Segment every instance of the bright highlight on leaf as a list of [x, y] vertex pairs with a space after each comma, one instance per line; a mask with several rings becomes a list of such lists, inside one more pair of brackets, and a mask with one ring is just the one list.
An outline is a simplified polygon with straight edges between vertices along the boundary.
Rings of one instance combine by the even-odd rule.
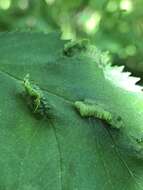
[[87, 46], [86, 51], [86, 55], [93, 58], [98, 65], [103, 71], [105, 79], [109, 80], [112, 83], [116, 86], [117, 86], [127, 91], [134, 92], [138, 92], [142, 93], [142, 91], [143, 87], [137, 84], [140, 80], [140, 78], [138, 77], [133, 77], [130, 72], [124, 72], [124, 66], [112, 66], [110, 59], [109, 52], [102, 52], [98, 50], [95, 46], [89, 45], [91, 46]]
[[133, 8], [132, 3], [132, 1], [130, 0], [122, 0], [120, 4], [120, 8], [123, 10], [128, 11], [126, 12], [131, 12]]
[[116, 66], [112, 67], [111, 65], [107, 65], [105, 69], [104, 70], [104, 74], [106, 79], [110, 80], [114, 85], [124, 89], [128, 91], [137, 92], [141, 92], [142, 94], [142, 91], [143, 87], [140, 86], [136, 84], [136, 83], [140, 81], [140, 78], [131, 76], [130, 77], [131, 73], [129, 72], [123, 72], [124, 68], [124, 66]]
[[45, 1], [48, 5], [52, 5], [55, 1], [56, 0], [45, 0]]
[[0, 8], [5, 10], [9, 9], [9, 8], [11, 4], [11, 0], [0, 0]]
[[85, 23], [85, 28], [87, 33], [94, 33], [96, 29], [96, 28], [99, 24], [100, 22], [101, 16], [98, 12], [94, 12], [96, 13], [93, 13], [90, 17]]

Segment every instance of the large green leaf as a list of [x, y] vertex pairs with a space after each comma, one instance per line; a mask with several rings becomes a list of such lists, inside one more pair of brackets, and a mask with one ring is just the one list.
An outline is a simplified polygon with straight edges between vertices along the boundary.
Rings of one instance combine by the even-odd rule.
[[[143, 190], [143, 166], [142, 139], [143, 129], [142, 125], [143, 121], [143, 97], [140, 87], [135, 85], [135, 78], [129, 77], [127, 73], [122, 73], [122, 67], [116, 67], [112, 68], [107, 62], [107, 57], [93, 48], [84, 47], [82, 52], [82, 45], [74, 45], [71, 48], [67, 47], [65, 55], [63, 52], [65, 41], [61, 41], [59, 35], [55, 34], [43, 35], [45, 34], [17, 33], [0, 33], [0, 40], [1, 45], [0, 52], [0, 145], [0, 189], [7, 190], [15, 189], [20, 190], [42, 190], [46, 189], [55, 190]], [[82, 117], [74, 107], [74, 102], [83, 100], [88, 99], [94, 102], [100, 102], [113, 116], [117, 115], [122, 119], [124, 126], [120, 129], [113, 128], [100, 119], [93, 117]], [[32, 112], [29, 108], [27, 100], [25, 97], [25, 90], [23, 80], [28, 73], [30, 76], [31, 84], [35, 84], [39, 87], [42, 94], [51, 109], [46, 112], [46, 117], [37, 118], [36, 112]]]

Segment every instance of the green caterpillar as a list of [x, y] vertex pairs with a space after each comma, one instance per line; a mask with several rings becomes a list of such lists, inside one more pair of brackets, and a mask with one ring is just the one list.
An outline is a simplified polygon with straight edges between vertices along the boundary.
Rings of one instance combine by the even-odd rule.
[[108, 111], [106, 111], [100, 103], [94, 103], [84, 100], [86, 101], [76, 101], [74, 105], [75, 107], [78, 111], [82, 117], [92, 117], [97, 118], [103, 120], [113, 127], [116, 128], [120, 128], [124, 126], [123, 122], [121, 117], [116, 115], [117, 114], [112, 114]]
[[26, 91], [25, 96], [26, 100], [29, 107], [32, 112], [36, 114], [35, 115], [39, 118], [44, 117], [46, 116], [47, 118], [49, 114], [50, 107], [45, 97], [44, 97], [42, 92], [39, 87], [30, 83], [29, 78], [29, 74], [24, 78], [24, 81], [25, 93]]

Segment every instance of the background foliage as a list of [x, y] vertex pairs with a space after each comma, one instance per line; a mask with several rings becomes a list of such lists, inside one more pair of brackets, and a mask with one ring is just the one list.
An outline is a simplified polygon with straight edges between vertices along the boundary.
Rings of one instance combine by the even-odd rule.
[[62, 37], [67, 39], [88, 38], [92, 41], [91, 42], [103, 50], [107, 50], [111, 52], [112, 57], [115, 64], [124, 64], [135, 74], [142, 76], [143, 68], [143, 53], [142, 55], [143, 47], [143, 41], [142, 37], [143, 33], [143, 10], [142, 12], [143, 0], [75, 0], [69, 1], [71, 0], [0, 0], [0, 31], [27, 30], [41, 31], [48, 32], [58, 30], [62, 31]]

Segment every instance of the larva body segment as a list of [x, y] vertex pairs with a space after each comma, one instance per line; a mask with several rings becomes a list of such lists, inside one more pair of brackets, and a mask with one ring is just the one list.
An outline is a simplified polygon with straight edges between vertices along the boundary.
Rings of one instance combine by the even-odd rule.
[[80, 113], [82, 115], [80, 116], [87, 117], [85, 116], [89, 117], [93, 117], [91, 116], [96, 117], [102, 119], [109, 120], [109, 122], [112, 118], [111, 114], [103, 109], [103, 108], [98, 105], [95, 104], [93, 105], [88, 104], [81, 101], [76, 101], [75, 104], [75, 106]]
[[112, 114], [108, 111], [107, 111], [102, 107], [104, 106], [98, 103], [95, 103], [89, 102], [85, 100], [86, 101], [76, 101], [74, 105], [75, 105], [75, 107], [82, 117], [92, 117], [97, 118], [103, 120], [108, 124], [115, 128], [119, 128], [123, 127], [123, 122], [120, 116], [115, 115], [117, 114]]

